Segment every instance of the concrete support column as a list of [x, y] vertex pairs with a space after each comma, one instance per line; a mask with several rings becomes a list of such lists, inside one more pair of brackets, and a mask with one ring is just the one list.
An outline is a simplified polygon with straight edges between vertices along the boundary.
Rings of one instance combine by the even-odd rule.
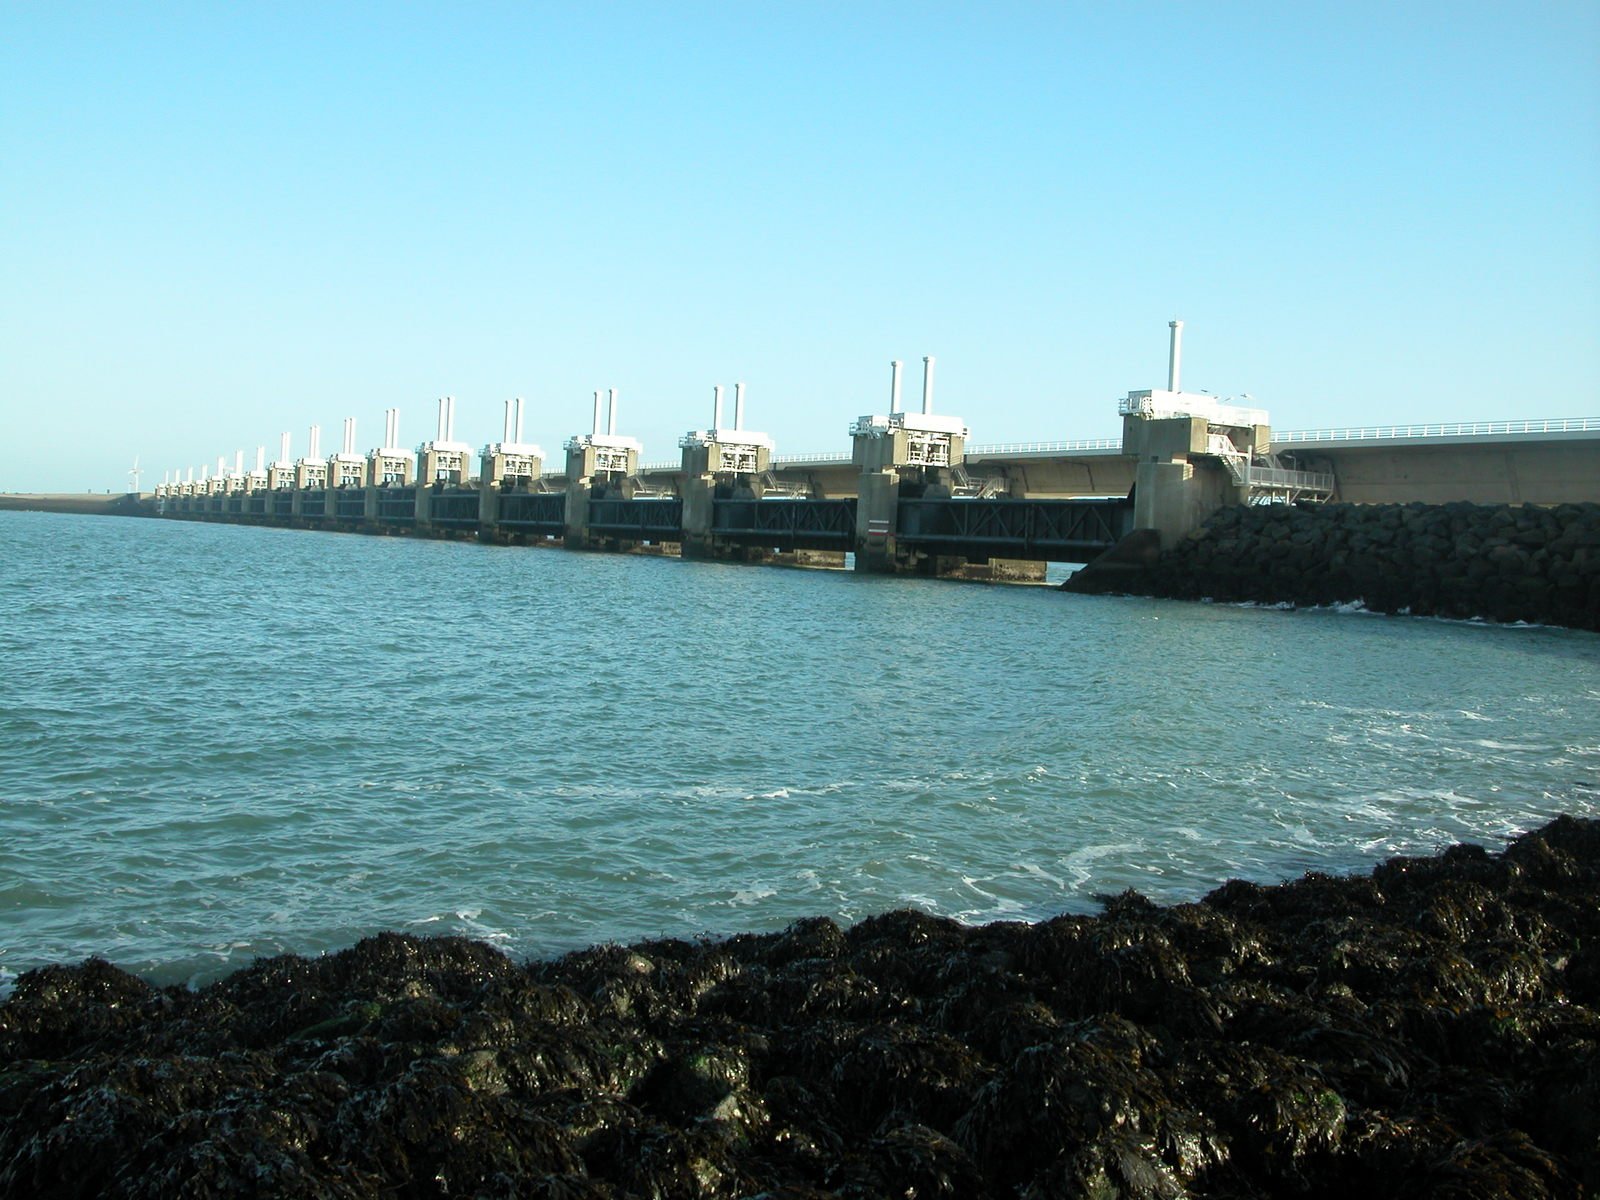
[[566, 475], [567, 492], [564, 542], [570, 548], [590, 548], [596, 543], [589, 522], [591, 505], [596, 489], [605, 498], [629, 499], [632, 495], [638, 470], [639, 442], [624, 437], [607, 434], [574, 438], [567, 443]]
[[722, 388], [714, 388], [714, 424], [709, 431], [694, 431], [680, 441], [682, 482], [680, 490], [682, 505], [680, 555], [684, 557], [764, 561], [773, 557], [773, 547], [749, 546], [717, 536], [715, 528], [718, 499], [750, 504], [759, 502], [764, 488], [763, 479], [771, 464], [771, 440], [764, 434], [742, 430], [744, 385], [740, 383], [735, 392], [735, 428], [724, 441], [720, 424]]
[[[1205, 417], [1182, 416], [1152, 419], [1131, 415], [1124, 417], [1123, 452], [1136, 459], [1134, 528], [1159, 530], [1161, 548], [1170, 548], [1219, 508], [1248, 500], [1248, 492], [1235, 484], [1222, 459], [1210, 453], [1209, 422]], [[1253, 445], [1253, 435], [1237, 434], [1247, 453]]]
[[[507, 491], [530, 487], [542, 475], [543, 453], [538, 447], [507, 441], [485, 447], [480, 458], [479, 485], [480, 490], [479, 525], [483, 533], [499, 533], [498, 527], [505, 514], [504, 500]], [[514, 436], [520, 422], [520, 412], [513, 414], [512, 403], [508, 401], [506, 423], [507, 431]]]
[[589, 543], [588, 526], [588, 503], [590, 491], [589, 481], [569, 480], [565, 510], [564, 545], [570, 549], [587, 548]]
[[[593, 450], [571, 446], [568, 451], [566, 476], [567, 480], [567, 493], [565, 511], [564, 543], [569, 548], [586, 548], [588, 544], [588, 502], [592, 486]], [[595, 392], [595, 417], [597, 428], [600, 417], [600, 392]]]
[[[715, 557], [712, 532], [715, 507], [716, 477], [712, 470], [712, 456], [715, 452], [714, 443], [694, 439], [682, 445], [682, 508], [680, 557], [709, 559]], [[713, 437], [720, 426], [723, 389], [719, 386], [714, 389], [714, 419], [712, 429]]]
[[500, 517], [500, 488], [498, 479], [492, 477], [486, 469], [480, 477], [479, 500], [479, 520], [480, 530], [485, 533], [493, 533], [497, 527]]
[[1139, 463], [1136, 472], [1134, 528], [1159, 530], [1161, 549], [1168, 549], [1201, 525], [1213, 512], [1235, 501], [1236, 490], [1223, 470], [1207, 461], [1169, 461]]
[[689, 461], [694, 450], [699, 449], [703, 458], [703, 448], [686, 448], [684, 454], [684, 473], [682, 487], [682, 538], [680, 544], [680, 557], [708, 559], [716, 557], [713, 535], [713, 522], [715, 507], [716, 477], [708, 472], [691, 472]]
[[896, 538], [900, 476], [893, 468], [862, 473], [859, 481], [856, 519], [855, 570], [876, 573], [893, 573], [898, 569]]

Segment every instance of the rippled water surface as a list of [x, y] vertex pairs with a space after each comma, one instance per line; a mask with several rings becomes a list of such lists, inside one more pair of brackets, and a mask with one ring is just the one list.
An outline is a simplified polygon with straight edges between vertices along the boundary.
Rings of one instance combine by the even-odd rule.
[[0, 512], [0, 987], [28, 966], [98, 954], [163, 980], [206, 979], [261, 954], [341, 947], [378, 928], [473, 934], [520, 954], [546, 955], [598, 940], [779, 928], [801, 914], [848, 920], [906, 904], [970, 920], [1041, 917], [1131, 886], [1162, 901], [1196, 897], [1234, 875], [1270, 882], [1313, 869], [1340, 870], [1466, 838], [1494, 844], [1557, 813], [1600, 814], [1600, 637], [1560, 630], [1068, 596], [1054, 591], [227, 526]]

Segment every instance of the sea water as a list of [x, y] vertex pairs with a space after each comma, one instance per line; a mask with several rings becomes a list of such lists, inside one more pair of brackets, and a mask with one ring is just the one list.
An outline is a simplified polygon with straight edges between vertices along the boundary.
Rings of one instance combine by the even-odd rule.
[[203, 982], [262, 955], [337, 949], [379, 929], [481, 937], [518, 956], [547, 956], [596, 941], [770, 930], [815, 913], [845, 922], [904, 905], [973, 922], [1094, 909], [1097, 896], [1133, 888], [1160, 902], [1196, 898], [1233, 876], [1271, 883], [1309, 870], [1348, 871], [1466, 839], [1494, 846], [1558, 813], [1600, 814], [1600, 636], [1557, 629], [1067, 595], [1053, 588], [992, 586], [451, 542], [189, 523], [0, 512], [0, 992], [29, 966], [99, 955], [162, 982]]

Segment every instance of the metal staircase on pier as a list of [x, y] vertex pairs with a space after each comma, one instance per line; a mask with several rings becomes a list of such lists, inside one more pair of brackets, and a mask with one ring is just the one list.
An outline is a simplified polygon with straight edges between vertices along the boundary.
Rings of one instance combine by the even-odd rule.
[[811, 489], [809, 483], [779, 480], [772, 471], [766, 471], [761, 477], [761, 494], [764, 498], [775, 499], [811, 499]]
[[1002, 481], [991, 478], [976, 479], [968, 475], [963, 465], [957, 463], [951, 467], [953, 497], [965, 499], [990, 499], [1002, 490]]
[[662, 487], [659, 483], [647, 482], [639, 475], [628, 476], [627, 483], [632, 485], [632, 490], [629, 494], [634, 500], [667, 499], [676, 498], [676, 494], [671, 487]]
[[1285, 466], [1273, 455], [1248, 455], [1237, 449], [1225, 433], [1211, 433], [1208, 439], [1208, 449], [1223, 465], [1236, 485], [1247, 490], [1249, 504], [1290, 503], [1321, 503], [1331, 499], [1336, 489], [1336, 481], [1332, 472], [1311, 472]]

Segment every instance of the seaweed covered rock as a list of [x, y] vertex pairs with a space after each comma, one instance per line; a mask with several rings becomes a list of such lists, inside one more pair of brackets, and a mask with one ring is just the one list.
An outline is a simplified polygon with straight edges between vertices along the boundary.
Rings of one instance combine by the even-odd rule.
[[1278, 887], [1232, 881], [1197, 903], [1161, 908], [1131, 893], [1104, 899], [1101, 915], [974, 927], [914, 912], [885, 913], [847, 929], [819, 917], [774, 934], [598, 947], [523, 966], [476, 942], [384, 934], [322, 959], [270, 958], [200, 991], [155, 988], [100, 960], [27, 972], [0, 1008], [0, 1194], [51, 1196], [282, 1196], [787, 1197], [1258, 1197], [1295, 1195], [1568, 1197], [1600, 1190], [1600, 822], [1561, 817], [1494, 854], [1473, 845], [1385, 862], [1364, 878], [1313, 874]]
[[1488, 505], [1455, 502], [1439, 505], [1356, 504], [1232, 506], [1218, 510], [1198, 529], [1139, 569], [1122, 564], [1098, 572], [1094, 563], [1062, 585], [1070, 591], [1111, 591], [1178, 598], [1314, 606], [1359, 602], [1372, 611], [1541, 623], [1600, 631], [1600, 504]]

